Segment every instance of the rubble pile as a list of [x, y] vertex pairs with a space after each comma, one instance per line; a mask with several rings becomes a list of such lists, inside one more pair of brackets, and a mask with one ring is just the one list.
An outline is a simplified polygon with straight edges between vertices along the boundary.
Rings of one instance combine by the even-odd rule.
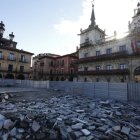
[[13, 97], [14, 95], [10, 93], [0, 93], [0, 102], [6, 102], [8, 99]]
[[136, 140], [140, 139], [140, 109], [139, 105], [134, 105], [127, 103], [121, 103], [116, 101], [108, 100], [95, 99], [88, 97], [83, 96], [65, 95], [61, 95], [57, 97], [53, 97], [49, 99], [39, 99], [35, 101], [31, 101], [23, 100], [19, 102], [9, 101], [2, 103], [0, 103], [0, 140]]

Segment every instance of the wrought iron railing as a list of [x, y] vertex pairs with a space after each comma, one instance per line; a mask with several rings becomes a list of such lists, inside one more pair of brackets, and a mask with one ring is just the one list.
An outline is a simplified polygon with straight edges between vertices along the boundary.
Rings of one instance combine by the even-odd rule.
[[114, 69], [110, 70], [97, 70], [83, 71], [78, 71], [78, 75], [129, 75], [130, 73], [129, 69]]

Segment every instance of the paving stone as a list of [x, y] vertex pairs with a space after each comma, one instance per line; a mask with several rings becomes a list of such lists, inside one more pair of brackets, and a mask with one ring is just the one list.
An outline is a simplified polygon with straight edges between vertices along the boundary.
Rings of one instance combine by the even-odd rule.
[[94, 126], [90, 126], [89, 125], [88, 130], [93, 130], [91, 131], [95, 130], [96, 127]]
[[103, 125], [105, 126], [99, 127], [96, 129], [100, 131], [102, 132], [105, 132], [107, 130], [108, 126], [107, 125]]
[[10, 132], [11, 137], [12, 136], [16, 136], [17, 134], [17, 129], [14, 127]]
[[74, 133], [76, 137], [77, 138], [78, 138], [83, 135], [83, 133], [79, 131], [75, 131]]
[[32, 129], [35, 133], [36, 132], [40, 129], [40, 126], [38, 122], [34, 121], [33, 120]]
[[130, 128], [129, 127], [125, 127], [123, 126], [121, 130], [121, 132], [127, 135], [129, 135], [130, 131]]
[[14, 126], [14, 123], [9, 119], [8, 119], [4, 121], [4, 125], [2, 126], [6, 129], [10, 129], [9, 128]]
[[81, 132], [86, 136], [90, 135], [92, 133], [86, 129], [82, 129]]
[[118, 126], [114, 126], [113, 129], [115, 131], [120, 131], [121, 130], [121, 126], [117, 125]]
[[71, 126], [72, 129], [75, 130], [81, 130], [83, 126], [83, 124], [82, 123], [78, 123], [76, 124]]
[[[7, 135], [14, 140], [14, 138], [17, 140], [24, 139], [28, 140], [37, 139], [48, 139], [52, 140], [57, 139], [66, 139], [70, 140], [75, 139], [86, 140], [90, 140], [94, 139], [99, 140], [99, 139], [106, 140], [117, 139], [115, 140], [124, 139], [128, 139], [132, 140], [136, 138], [136, 140], [140, 139], [140, 113], [139, 115], [140, 109], [140, 105], [134, 105], [126, 103], [115, 102], [110, 100], [95, 99], [91, 97], [87, 97], [80, 95], [81, 96], [75, 95], [68, 95], [64, 94], [66, 95], [61, 95], [51, 98], [36, 99], [35, 101], [29, 101], [26, 99], [19, 101], [9, 102], [10, 98], [6, 99], [5, 103], [0, 102], [0, 137], [3, 137], [4, 139], [8, 139]], [[12, 121], [12, 126], [7, 120]], [[3, 125], [7, 123], [9, 125]]]

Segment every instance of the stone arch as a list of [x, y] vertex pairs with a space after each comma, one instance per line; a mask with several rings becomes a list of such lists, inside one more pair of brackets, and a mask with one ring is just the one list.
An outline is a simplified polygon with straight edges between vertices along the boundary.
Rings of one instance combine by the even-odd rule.
[[19, 74], [17, 77], [17, 79], [24, 80], [25, 78], [26, 77], [22, 74]]
[[0, 72], [0, 78], [2, 78], [2, 74]]
[[59, 77], [56, 77], [56, 81], [59, 81]]
[[52, 81], [53, 81], [53, 77], [50, 77], [49, 80]]
[[14, 75], [10, 73], [9, 73], [7, 74], [6, 74], [5, 78], [8, 79], [14, 79]]
[[66, 79], [63, 77], [61, 77], [61, 81], [64, 81]]

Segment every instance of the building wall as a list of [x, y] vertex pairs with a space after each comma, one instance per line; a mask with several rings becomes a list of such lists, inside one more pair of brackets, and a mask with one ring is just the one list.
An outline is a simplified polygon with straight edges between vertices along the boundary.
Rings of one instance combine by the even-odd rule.
[[[20, 70], [20, 66], [23, 66], [24, 67], [24, 71], [21, 73], [24, 74], [25, 78], [29, 78], [30, 71], [31, 59], [31, 54], [19, 53], [21, 52], [7, 50], [5, 49], [1, 49], [0, 47], [0, 52], [2, 52], [2, 57], [4, 58], [0, 59], [1, 68], [0, 69], [0, 74], [1, 72], [3, 79], [8, 72], [9, 74], [8, 69], [9, 64], [13, 65], [13, 72], [10, 73], [14, 73], [13, 74], [15, 78], [20, 72], [21, 74]], [[9, 54], [12, 53], [14, 54], [14, 60], [9, 60]], [[21, 55], [24, 55], [25, 57], [25, 61], [21, 62], [20, 61]]]
[[[124, 37], [120, 39], [117, 38], [116, 34], [114, 34], [114, 36], [109, 38], [105, 38], [105, 40], [98, 40], [101, 36], [100, 32], [96, 34], [97, 29], [95, 24], [95, 28], [91, 30], [90, 26], [86, 29], [85, 30], [86, 32], [83, 31], [80, 35], [81, 40], [80, 41], [79, 57], [78, 64], [78, 81], [99, 81], [108, 82], [106, 81], [113, 82], [120, 82], [135, 81], [137, 76], [137, 79], [140, 79], [140, 70], [138, 71], [139, 75], [136, 75], [136, 68], [140, 68], [140, 8], [138, 8], [138, 12], [134, 16], [131, 24], [129, 24], [129, 30], [128, 34]], [[91, 44], [86, 44], [86, 38], [92, 39], [93, 43]], [[80, 43], [82, 42], [83, 44]], [[107, 68], [110, 67], [109, 69]]]
[[[33, 79], [42, 80], [40, 79], [45, 80], [58, 80], [56, 81], [63, 80], [70, 80], [70, 77], [72, 81], [73, 79], [77, 73], [77, 66], [72, 62], [78, 59], [77, 58], [77, 57], [69, 55], [60, 56], [56, 57], [50, 57], [46, 55], [46, 56], [41, 58], [41, 57], [37, 59], [37, 57], [34, 57], [33, 60], [34, 64], [33, 62], [33, 70], [34, 74], [33, 74], [35, 78]], [[41, 77], [40, 75], [41, 73]], [[41, 65], [42, 64], [44, 65]]]

